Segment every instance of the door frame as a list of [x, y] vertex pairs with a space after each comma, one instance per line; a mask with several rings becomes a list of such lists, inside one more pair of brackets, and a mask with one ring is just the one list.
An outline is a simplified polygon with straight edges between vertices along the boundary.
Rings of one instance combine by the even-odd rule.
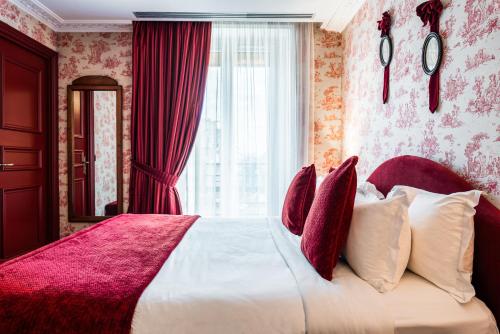
[[58, 138], [58, 53], [12, 27], [5, 23], [0, 21], [0, 37], [44, 59], [47, 66], [47, 77], [46, 81], [48, 96], [47, 95], [46, 116], [45, 120], [47, 135], [47, 219], [47, 240], [50, 242], [60, 239], [59, 222], [59, 191]]
[[95, 163], [94, 128], [94, 100], [93, 91], [83, 91], [85, 94], [85, 109], [83, 110], [88, 110], [89, 112], [86, 119], [86, 132], [87, 150], [88, 154], [87, 156], [89, 164], [88, 165], [88, 176], [87, 180], [88, 198], [88, 203], [91, 211], [95, 217]]

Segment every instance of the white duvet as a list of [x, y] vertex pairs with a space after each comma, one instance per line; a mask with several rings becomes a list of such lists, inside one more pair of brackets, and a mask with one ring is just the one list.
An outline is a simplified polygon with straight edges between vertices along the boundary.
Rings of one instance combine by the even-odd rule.
[[278, 219], [238, 219], [200, 218], [190, 229], [142, 295], [137, 305], [132, 324], [132, 332], [136, 334], [159, 333], [394, 333], [394, 321], [377, 292], [365, 282], [354, 275], [349, 268], [341, 264], [337, 265], [332, 282], [326, 281], [319, 276], [301, 253], [298, 238], [288, 232]]

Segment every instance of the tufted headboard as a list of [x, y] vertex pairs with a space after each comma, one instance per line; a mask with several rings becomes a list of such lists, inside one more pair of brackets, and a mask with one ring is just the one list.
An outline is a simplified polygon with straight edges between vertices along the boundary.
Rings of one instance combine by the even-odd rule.
[[[473, 273], [472, 282], [476, 290], [476, 294], [492, 311], [498, 323], [500, 323], [500, 210], [482, 196], [476, 209], [475, 222], [475, 239]], [[474, 189], [472, 185], [455, 173], [442, 165], [428, 159], [406, 155], [391, 159], [381, 164], [371, 175], [367, 180], [376, 186], [385, 196], [394, 185], [406, 185], [438, 193], [447, 194]]]

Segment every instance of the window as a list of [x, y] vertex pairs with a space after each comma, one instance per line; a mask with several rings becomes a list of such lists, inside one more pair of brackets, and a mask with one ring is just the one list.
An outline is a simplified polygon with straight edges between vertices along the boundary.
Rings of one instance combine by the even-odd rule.
[[280, 213], [283, 198], [290, 180], [304, 162], [308, 110], [302, 107], [308, 95], [299, 84], [300, 78], [308, 78], [309, 64], [300, 60], [303, 52], [296, 41], [309, 39], [297, 36], [310, 33], [310, 26], [306, 24], [272, 24], [214, 23], [212, 33], [211, 56], [202, 115], [195, 144], [178, 186], [183, 204], [184, 212], [201, 214], [207, 216], [255, 216], [276, 215]]

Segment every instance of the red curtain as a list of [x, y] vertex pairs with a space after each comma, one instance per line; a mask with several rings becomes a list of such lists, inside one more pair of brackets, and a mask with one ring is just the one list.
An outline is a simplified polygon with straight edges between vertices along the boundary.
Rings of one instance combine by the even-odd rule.
[[133, 83], [131, 133], [131, 151], [132, 155], [129, 206], [129, 213], [182, 214], [182, 209], [175, 185], [186, 163], [194, 142], [200, 119], [209, 63], [211, 28], [211, 22], [133, 22]]

